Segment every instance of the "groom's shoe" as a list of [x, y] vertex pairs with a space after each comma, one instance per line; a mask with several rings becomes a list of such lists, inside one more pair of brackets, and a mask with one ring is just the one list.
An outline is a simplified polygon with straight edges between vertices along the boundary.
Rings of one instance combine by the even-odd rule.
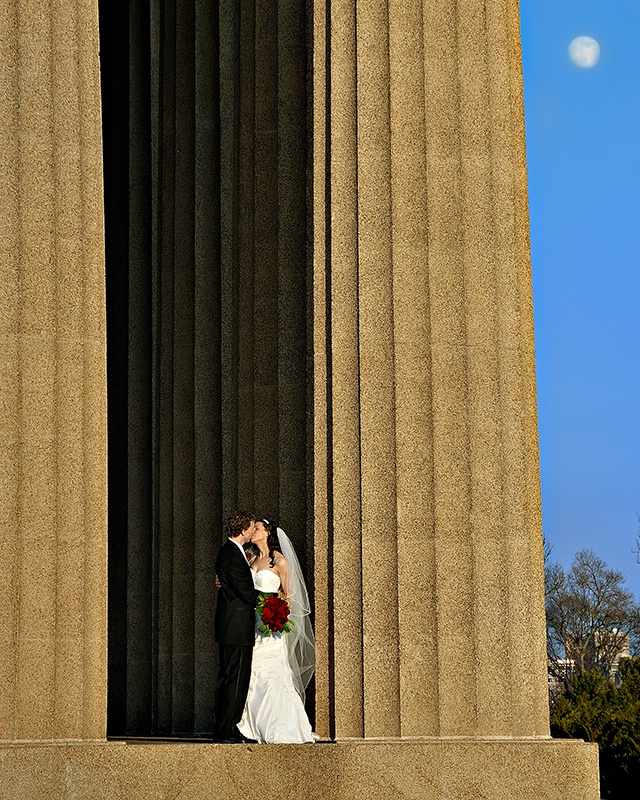
[[236, 740], [240, 742], [240, 743], [247, 744], [257, 744], [259, 740], [257, 740], [243, 736], [245, 735], [239, 734], [239, 738]]
[[238, 731], [234, 735], [228, 738], [216, 739], [217, 743], [230, 744], [257, 744], [258, 740], [253, 739], [246, 737]]
[[216, 740], [216, 743], [227, 744], [257, 744], [258, 740], [253, 739], [242, 736], [232, 738]]
[[234, 739], [238, 742], [246, 744], [257, 744], [259, 740], [257, 740], [244, 736], [236, 726], [235, 732]]

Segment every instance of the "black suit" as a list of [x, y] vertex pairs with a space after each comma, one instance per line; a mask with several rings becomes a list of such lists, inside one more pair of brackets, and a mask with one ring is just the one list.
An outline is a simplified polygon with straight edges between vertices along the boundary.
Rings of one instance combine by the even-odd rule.
[[249, 685], [253, 647], [255, 638], [255, 610], [259, 593], [255, 590], [249, 564], [239, 547], [232, 540], [227, 540], [220, 550], [216, 562], [216, 573], [220, 582], [214, 623], [215, 639], [219, 647], [219, 670], [215, 709], [215, 738], [226, 739], [236, 737], [238, 733], [236, 726], [242, 716]]

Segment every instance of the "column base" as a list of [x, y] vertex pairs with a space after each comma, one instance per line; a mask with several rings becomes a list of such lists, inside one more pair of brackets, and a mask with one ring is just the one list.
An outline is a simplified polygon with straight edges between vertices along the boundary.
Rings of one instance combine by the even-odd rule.
[[282, 800], [283, 796], [295, 800], [401, 800], [558, 800], [599, 800], [598, 745], [574, 740], [460, 739], [445, 739], [356, 741], [307, 745], [222, 745], [182, 742], [141, 743], [130, 741], [86, 742], [0, 743], [0, 790], [3, 800], [63, 800], [81, 797], [85, 800], [128, 800], [132, 798], [196, 800]]

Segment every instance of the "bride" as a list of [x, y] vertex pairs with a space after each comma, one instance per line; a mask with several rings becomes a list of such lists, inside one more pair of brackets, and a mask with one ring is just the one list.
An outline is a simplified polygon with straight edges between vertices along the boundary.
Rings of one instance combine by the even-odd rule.
[[255, 588], [261, 592], [277, 592], [286, 599], [290, 607], [291, 632], [277, 636], [265, 636], [257, 631], [253, 653], [251, 678], [243, 715], [238, 728], [243, 735], [262, 743], [293, 743], [314, 742], [314, 737], [303, 703], [305, 689], [315, 668], [315, 643], [310, 621], [310, 603], [301, 570], [291, 542], [282, 529], [266, 520], [258, 520], [251, 537], [252, 544], [258, 548], [259, 554], [251, 564]]

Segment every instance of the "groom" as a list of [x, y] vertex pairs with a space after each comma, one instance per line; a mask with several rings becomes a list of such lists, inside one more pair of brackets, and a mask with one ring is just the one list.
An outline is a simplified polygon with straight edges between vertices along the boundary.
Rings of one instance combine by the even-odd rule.
[[218, 594], [214, 625], [215, 639], [219, 647], [219, 669], [215, 703], [215, 740], [222, 743], [255, 743], [242, 735], [237, 727], [242, 715], [249, 687], [255, 632], [255, 610], [259, 594], [254, 588], [251, 572], [243, 547], [250, 540], [255, 524], [255, 515], [242, 511], [236, 511], [227, 520], [225, 525], [227, 540], [218, 553], [215, 567], [220, 586]]

